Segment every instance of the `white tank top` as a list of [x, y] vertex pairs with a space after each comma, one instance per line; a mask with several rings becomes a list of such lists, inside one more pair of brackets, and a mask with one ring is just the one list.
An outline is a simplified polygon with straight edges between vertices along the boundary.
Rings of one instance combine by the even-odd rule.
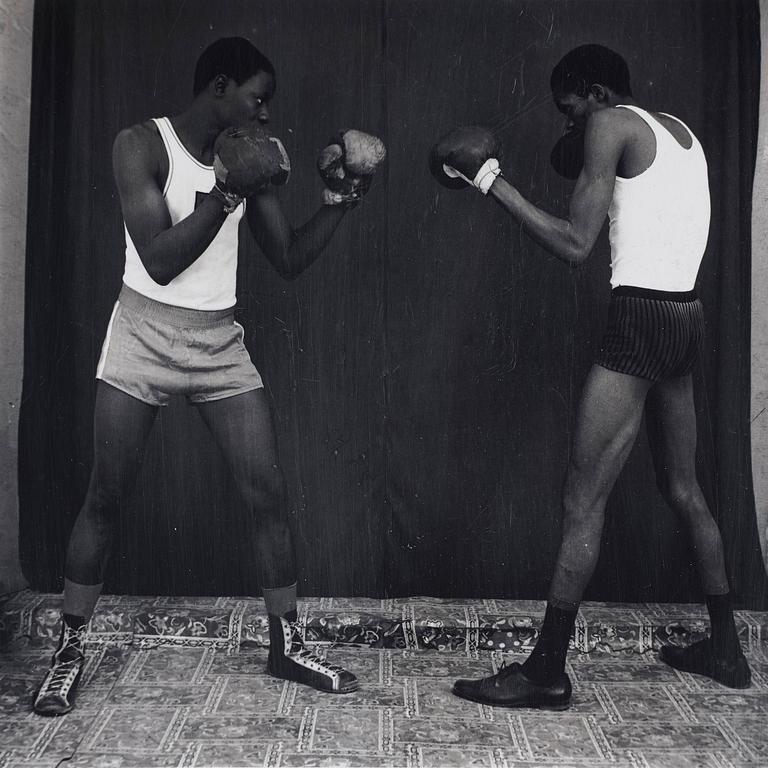
[[[159, 285], [147, 273], [125, 226], [126, 260], [123, 280], [126, 285], [149, 298], [172, 305], [199, 310], [218, 310], [233, 307], [236, 302], [236, 278], [238, 247], [238, 226], [244, 211], [244, 204], [228, 216], [213, 240], [197, 260], [167, 285]], [[216, 181], [212, 166], [203, 165], [190, 154], [179, 139], [168, 118], [154, 118], [168, 156], [169, 170], [163, 193], [173, 225], [190, 215], [195, 209], [198, 196], [210, 192]]]
[[706, 160], [701, 145], [691, 131], [692, 145], [688, 150], [682, 147], [665, 127], [644, 110], [634, 106], [620, 105], [639, 115], [650, 127], [656, 138], [656, 155], [650, 167], [634, 178], [616, 177], [613, 197], [609, 210], [612, 287], [623, 285], [666, 291], [688, 291], [693, 289], [708, 237], [710, 218], [710, 200]]

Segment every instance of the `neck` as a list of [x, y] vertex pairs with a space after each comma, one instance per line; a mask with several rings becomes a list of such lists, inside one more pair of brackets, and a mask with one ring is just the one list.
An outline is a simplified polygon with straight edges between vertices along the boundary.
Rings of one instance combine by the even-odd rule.
[[179, 138], [190, 153], [197, 159], [205, 164], [210, 165], [213, 157], [213, 145], [216, 138], [223, 128], [217, 120], [216, 115], [209, 102], [202, 99], [196, 99], [182, 112], [170, 118], [172, 124]]
[[609, 105], [613, 107], [618, 105], [622, 105], [639, 106], [637, 102], [633, 97], [629, 96], [622, 96], [612, 95], [609, 99]]

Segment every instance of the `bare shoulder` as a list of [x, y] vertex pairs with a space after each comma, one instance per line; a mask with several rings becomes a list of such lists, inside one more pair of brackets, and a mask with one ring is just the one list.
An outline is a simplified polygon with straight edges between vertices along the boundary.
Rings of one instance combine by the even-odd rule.
[[156, 166], [157, 162], [161, 156], [163, 149], [162, 140], [156, 125], [153, 121], [147, 121], [121, 130], [116, 136], [113, 146], [113, 158], [116, 164], [120, 162], [126, 162], [131, 165], [137, 162], [146, 161]]
[[118, 179], [122, 178], [128, 180], [137, 176], [142, 177], [151, 176], [159, 183], [161, 178], [165, 176], [167, 164], [163, 142], [156, 124], [150, 120], [121, 130], [117, 135], [113, 144], [112, 160], [114, 173]]
[[639, 119], [635, 113], [628, 109], [610, 108], [606, 108], [593, 113], [589, 118], [588, 125], [591, 131], [603, 136], [612, 136], [619, 137], [629, 135], [632, 131], [635, 125], [635, 121]]

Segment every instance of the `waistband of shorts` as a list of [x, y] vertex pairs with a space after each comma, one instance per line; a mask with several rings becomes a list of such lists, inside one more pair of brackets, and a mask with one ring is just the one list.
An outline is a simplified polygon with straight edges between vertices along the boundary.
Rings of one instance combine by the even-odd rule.
[[623, 296], [661, 301], [686, 302], [691, 302], [696, 301], [698, 297], [695, 290], [679, 292], [663, 291], [632, 286], [626, 286], [622, 285], [612, 289], [611, 296]]
[[118, 300], [124, 306], [146, 317], [154, 318], [178, 327], [184, 327], [207, 328], [230, 324], [234, 321], [234, 307], [218, 310], [199, 310], [163, 303], [148, 297], [123, 284]]

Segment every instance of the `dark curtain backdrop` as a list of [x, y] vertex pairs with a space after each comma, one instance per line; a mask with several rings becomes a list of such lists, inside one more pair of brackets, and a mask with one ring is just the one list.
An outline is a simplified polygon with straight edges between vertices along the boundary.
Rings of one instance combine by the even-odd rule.
[[[303, 594], [545, 597], [560, 533], [560, 494], [577, 400], [603, 325], [609, 289], [609, 247], [604, 233], [586, 267], [572, 272], [532, 243], [495, 205], [468, 191], [451, 193], [437, 186], [426, 171], [426, 154], [434, 139], [460, 122], [490, 125], [504, 142], [503, 166], [528, 197], [553, 213], [565, 213], [572, 186], [551, 171], [547, 156], [563, 125], [547, 93], [550, 68], [566, 51], [583, 42], [603, 42], [626, 55], [640, 103], [681, 116], [699, 136], [709, 158], [714, 220], [698, 287], [707, 307], [707, 353], [696, 378], [700, 435], [699, 473], [724, 534], [730, 573], [741, 605], [767, 605], [754, 511], [749, 450], [750, 195], [755, 156], [760, 56], [757, 3], [468, 0], [151, 0], [37, 0], [35, 17], [26, 312], [25, 380], [20, 439], [21, 536], [25, 573], [41, 590], [60, 587], [65, 543], [86, 489], [92, 453], [93, 373], [124, 266], [122, 224], [110, 166], [111, 144], [119, 128], [187, 106], [196, 57], [211, 40], [234, 33], [248, 36], [274, 61], [279, 75], [272, 125], [292, 156], [295, 172], [283, 195], [286, 211], [297, 225], [314, 211], [320, 190], [313, 159], [334, 130], [349, 125], [380, 134], [390, 149], [388, 164], [362, 206], [347, 216], [323, 258], [294, 283], [283, 283], [247, 237], [242, 241], [238, 314], [274, 405], [280, 452], [296, 514]], [[258, 591], [251, 564], [241, 557], [236, 516], [239, 498], [195, 411], [178, 400], [159, 419], [129, 514], [122, 521], [106, 585], [109, 591], [149, 594], [251, 594]], [[602, 557], [586, 599], [645, 601], [695, 601], [701, 597], [686, 540], [656, 491], [644, 432], [609, 502]]]

